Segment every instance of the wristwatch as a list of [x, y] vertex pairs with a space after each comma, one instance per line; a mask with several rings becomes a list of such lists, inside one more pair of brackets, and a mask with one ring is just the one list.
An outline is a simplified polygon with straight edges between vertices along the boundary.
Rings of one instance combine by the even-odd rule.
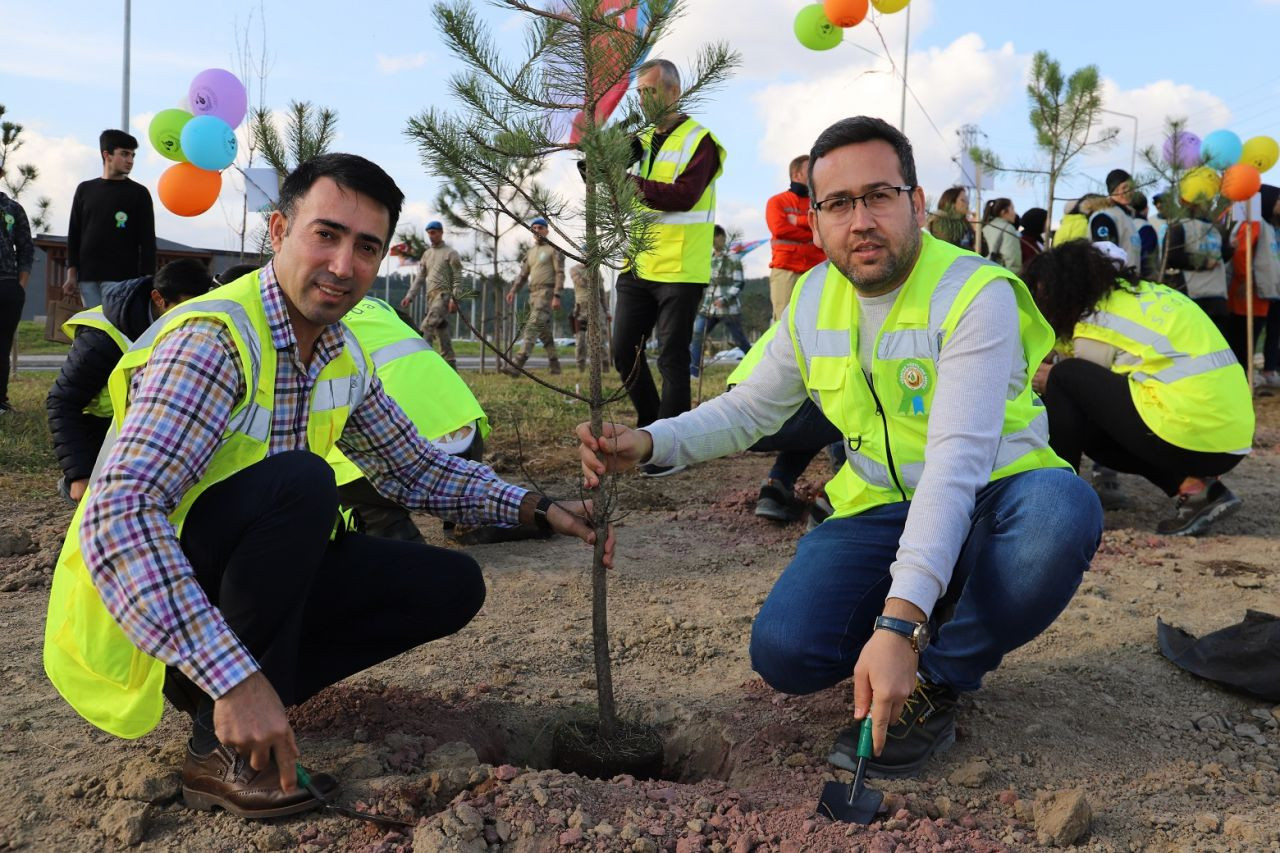
[[917, 654], [921, 653], [928, 647], [931, 637], [930, 627], [928, 621], [916, 622], [881, 615], [877, 617], [874, 623], [874, 630], [887, 630], [900, 635], [909, 640], [913, 649]]
[[550, 533], [554, 532], [553, 528], [547, 516], [547, 513], [553, 504], [553, 499], [543, 494], [539, 499], [533, 511], [533, 519], [535, 524], [542, 533]]

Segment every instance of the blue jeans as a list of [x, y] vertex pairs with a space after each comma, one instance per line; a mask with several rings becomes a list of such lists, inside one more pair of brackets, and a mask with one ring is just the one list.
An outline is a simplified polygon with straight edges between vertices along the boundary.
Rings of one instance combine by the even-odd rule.
[[96, 307], [102, 304], [104, 291], [117, 282], [101, 280], [79, 280], [78, 285], [82, 303], [86, 309]]
[[702, 363], [702, 352], [704, 336], [711, 333], [719, 323], [723, 322], [733, 343], [745, 354], [751, 346], [743, 331], [740, 315], [710, 316], [699, 313], [694, 321], [692, 337], [690, 348], [691, 363], [690, 374], [695, 377], [699, 376]]
[[[1004, 655], [1040, 635], [1066, 607], [1101, 540], [1102, 510], [1093, 489], [1069, 469], [1037, 469], [992, 482], [978, 491], [969, 535], [963, 546], [948, 588], [931, 615], [934, 640], [921, 656], [920, 671], [929, 679], [962, 691], [979, 689], [983, 676], [997, 668]], [[850, 677], [863, 645], [869, 638], [891, 584], [889, 568], [895, 558], [910, 503], [900, 502], [878, 507], [853, 517], [828, 519], [800, 540], [795, 557], [775, 584], [754, 622], [750, 644], [752, 667], [776, 690], [801, 695], [829, 687]]]

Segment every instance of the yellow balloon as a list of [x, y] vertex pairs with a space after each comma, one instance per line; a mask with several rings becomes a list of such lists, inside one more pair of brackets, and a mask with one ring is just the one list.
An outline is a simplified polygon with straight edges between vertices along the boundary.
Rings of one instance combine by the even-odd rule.
[[1242, 156], [1240, 162], [1252, 165], [1261, 172], [1265, 172], [1275, 166], [1280, 157], [1280, 146], [1275, 139], [1267, 136], [1259, 136], [1248, 139], [1244, 144]]
[[910, 0], [871, 0], [872, 6], [878, 11], [883, 14], [891, 14], [902, 10], [909, 4]]
[[1180, 184], [1180, 193], [1183, 200], [1187, 202], [1207, 201], [1218, 194], [1221, 184], [1221, 180], [1217, 172], [1208, 167], [1203, 166], [1193, 169], [1184, 175]]

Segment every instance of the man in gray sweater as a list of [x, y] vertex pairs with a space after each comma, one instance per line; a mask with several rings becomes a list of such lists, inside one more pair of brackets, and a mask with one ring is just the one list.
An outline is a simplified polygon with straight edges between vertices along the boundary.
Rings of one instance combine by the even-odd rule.
[[[1042, 633], [1065, 608], [1098, 546], [1103, 518], [1096, 496], [1047, 445], [1047, 417], [1029, 382], [1054, 337], [1022, 282], [1008, 270], [921, 232], [926, 212], [909, 140], [881, 119], [855, 116], [823, 131], [810, 153], [810, 220], [816, 242], [829, 257], [798, 282], [778, 331], [752, 375], [733, 390], [682, 415], [634, 429], [609, 424], [598, 441], [585, 423], [577, 429], [585, 484], [594, 488], [604, 473], [643, 463], [677, 466], [733, 453], [775, 430], [808, 396], [845, 437], [846, 465], [826, 489], [835, 513], [800, 541], [795, 557], [776, 583], [754, 622], [750, 648], [753, 667], [772, 686], [787, 693], [811, 693], [853, 677], [854, 720], [872, 716], [875, 754], [870, 771], [885, 778], [913, 775], [954, 740], [957, 693], [975, 690], [1006, 654]], [[851, 769], [857, 743], [849, 729], [839, 735], [829, 761]]]

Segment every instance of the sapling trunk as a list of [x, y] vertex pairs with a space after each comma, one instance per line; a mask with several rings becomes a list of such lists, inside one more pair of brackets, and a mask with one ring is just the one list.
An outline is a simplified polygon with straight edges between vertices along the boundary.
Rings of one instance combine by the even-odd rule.
[[[612, 681], [608, 626], [608, 578], [603, 559], [606, 537], [612, 512], [610, 481], [607, 474], [594, 496], [593, 517], [597, 535], [592, 566], [592, 634], [600, 731], [603, 740], [608, 741], [617, 736], [618, 720]], [[598, 440], [603, 431], [604, 396], [602, 387], [603, 335], [600, 320], [600, 279], [598, 265], [590, 265], [586, 271], [586, 314], [588, 325], [589, 396], [590, 430]], [[595, 189], [590, 162], [587, 166], [585, 217], [585, 241], [588, 246], [594, 246], [597, 238], [595, 216]]]

